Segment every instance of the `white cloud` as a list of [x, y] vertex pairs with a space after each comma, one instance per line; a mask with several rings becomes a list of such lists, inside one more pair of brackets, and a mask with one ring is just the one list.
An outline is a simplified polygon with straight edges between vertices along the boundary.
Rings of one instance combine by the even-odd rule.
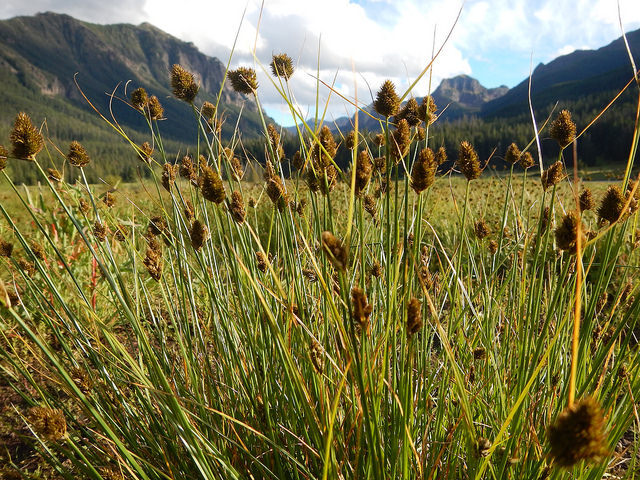
[[[261, 0], [232, 1], [226, 0], [143, 0], [139, 1], [59, 0], [5, 0], [0, 7], [0, 18], [49, 10], [68, 13], [81, 19], [101, 23], [147, 21], [182, 39], [193, 42], [205, 53], [227, 61], [238, 33], [232, 65], [254, 65], [254, 45], [257, 60], [267, 69], [272, 54], [286, 52], [296, 61], [298, 68], [290, 84], [302, 109], [315, 108], [317, 63], [320, 59], [320, 78], [327, 83], [335, 82], [335, 88], [345, 96], [354, 97], [357, 82], [358, 99], [365, 104], [371, 102], [371, 95], [387, 77], [393, 79], [403, 92], [430, 61], [435, 32], [437, 47], [444, 40], [458, 13], [462, 1], [434, 0], [264, 0], [264, 12], [260, 12]], [[523, 78], [528, 74], [529, 60], [532, 54], [534, 64], [551, 60], [560, 53], [567, 53], [575, 46], [582, 48], [597, 48], [610, 42], [620, 35], [616, 0], [467, 0], [463, 12], [450, 40], [434, 64], [432, 83], [434, 89], [441, 79], [463, 73], [479, 75], [488, 88], [506, 82], [499, 76], [510, 68], [511, 79]], [[258, 67], [262, 103], [272, 112], [283, 111], [282, 102], [267, 76]], [[626, 31], [640, 27], [640, 11], [635, 0], [619, 0]], [[334, 94], [330, 114], [339, 116], [345, 113], [345, 106]], [[414, 95], [423, 95], [429, 90], [426, 76], [415, 88]], [[328, 88], [320, 86], [321, 103], [328, 96]], [[479, 71], [484, 61], [487, 66], [484, 72]]]

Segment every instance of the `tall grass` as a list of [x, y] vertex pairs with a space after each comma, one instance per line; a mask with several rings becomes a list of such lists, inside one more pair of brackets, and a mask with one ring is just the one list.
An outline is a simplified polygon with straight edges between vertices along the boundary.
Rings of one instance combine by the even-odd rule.
[[[240, 132], [229, 140], [219, 136], [223, 116], [214, 105], [197, 105], [197, 86], [188, 72], [173, 67], [173, 92], [193, 108], [195, 154], [178, 160], [162, 146], [161, 124], [140, 91], [131, 103], [149, 122], [149, 145], [131, 144], [140, 169], [152, 172], [144, 203], [113, 191], [117, 206], [86, 181], [77, 146], [65, 158], [50, 147], [23, 155], [31, 162], [48, 194], [19, 189], [1, 172], [22, 207], [9, 210], [0, 204], [3, 217], [0, 352], [4, 478], [175, 479], [212, 478], [430, 478], [635, 478], [638, 467], [637, 397], [640, 386], [638, 347], [638, 191], [630, 180], [638, 139], [638, 126], [614, 216], [601, 209], [581, 211], [569, 247], [560, 248], [565, 221], [583, 187], [566, 176], [567, 149], [561, 148], [555, 177], [545, 176], [546, 187], [511, 172], [498, 193], [489, 190], [466, 146], [456, 162], [467, 178], [460, 178], [429, 152], [428, 125], [437, 118], [433, 107], [398, 112], [399, 98], [391, 85], [380, 91], [388, 105], [378, 139], [354, 126], [351, 138], [335, 138], [319, 118], [298, 124], [299, 152], [294, 159], [282, 159], [278, 131], [264, 122], [265, 181], [258, 186], [242, 181], [238, 166], [243, 151]], [[289, 84], [286, 58], [277, 56], [272, 65], [275, 83], [297, 122], [302, 119]], [[250, 69], [228, 71], [234, 87], [260, 106], [259, 93]], [[605, 425], [575, 425], [570, 417], [587, 398]], [[337, 148], [352, 148], [352, 167], [343, 173], [333, 161]], [[60, 182], [48, 168], [61, 168], [61, 162], [79, 175], [76, 184]], [[552, 448], [550, 437], [554, 428], [575, 444]], [[434, 182], [449, 184], [449, 195], [431, 194]], [[429, 214], [448, 202], [445, 219]], [[125, 140], [130, 141], [115, 120], [106, 119]], [[596, 430], [587, 447], [578, 443]], [[408, 121], [402, 136], [400, 117]]]

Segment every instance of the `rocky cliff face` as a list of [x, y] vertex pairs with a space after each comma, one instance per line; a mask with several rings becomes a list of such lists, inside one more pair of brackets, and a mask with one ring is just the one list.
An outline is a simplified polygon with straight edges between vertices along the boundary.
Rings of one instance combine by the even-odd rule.
[[[76, 100], [80, 97], [73, 81], [74, 74], [78, 73], [78, 82], [90, 93], [101, 94], [112, 91], [119, 83], [130, 81], [136, 86], [141, 85], [162, 94], [168, 93], [168, 73], [172, 64], [179, 63], [198, 77], [202, 90], [212, 95], [217, 95], [224, 73], [224, 66], [218, 59], [206, 56], [190, 43], [183, 42], [148, 24], [137, 26], [125, 24], [111, 25], [96, 25], [77, 20], [67, 15], [45, 13], [30, 17], [17, 17], [0, 23], [0, 64], [14, 72], [25, 86], [35, 87], [44, 95], [60, 95]], [[225, 84], [222, 99], [225, 103], [239, 104], [244, 100]]]
[[451, 103], [455, 103], [462, 107], [466, 107], [470, 109], [478, 109], [485, 103], [495, 99], [503, 95], [508, 91], [508, 87], [504, 86], [488, 89], [481, 85], [477, 79], [464, 75], [460, 75], [449, 79], [444, 79], [433, 94], [434, 99], [438, 105], [445, 105]]

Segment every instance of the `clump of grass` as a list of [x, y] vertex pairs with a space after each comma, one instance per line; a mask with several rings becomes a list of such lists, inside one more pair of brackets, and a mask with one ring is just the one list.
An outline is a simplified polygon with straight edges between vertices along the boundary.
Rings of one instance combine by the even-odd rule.
[[[243, 182], [243, 173], [259, 167], [243, 156], [242, 135], [220, 136], [224, 116], [214, 103], [193, 104], [199, 89], [194, 76], [178, 65], [166, 74], [176, 97], [193, 108], [195, 150], [187, 155], [163, 150], [160, 102], [141, 88], [133, 91], [130, 104], [149, 124], [149, 139], [138, 147], [122, 129], [117, 132], [132, 145], [135, 167], [152, 175], [137, 197], [120, 189], [101, 195], [86, 180], [83, 168], [92, 152], [73, 144], [67, 157], [78, 180], [70, 183], [52, 172], [62, 169], [26, 116], [20, 114], [11, 138], [13, 154], [0, 150], [0, 160], [31, 159], [44, 189], [18, 190], [5, 170], [0, 171], [21, 207], [13, 211], [0, 204], [3, 220], [0, 241], [0, 396], [10, 408], [0, 411], [0, 439], [11, 438], [5, 418], [24, 429], [0, 454], [7, 475], [33, 476], [46, 464], [49, 478], [130, 479], [211, 478], [600, 478], [612, 474], [630, 476], [639, 466], [634, 452], [616, 450], [617, 443], [636, 432], [635, 393], [640, 389], [638, 331], [640, 296], [633, 281], [639, 253], [637, 247], [638, 188], [631, 180], [632, 154], [624, 183], [609, 188], [595, 213], [593, 196], [564, 174], [563, 151], [576, 135], [568, 113], [562, 112], [549, 133], [562, 146], [558, 161], [547, 162], [540, 182], [528, 176], [534, 161], [530, 151], [511, 145], [505, 155], [512, 167], [507, 178], [486, 175], [471, 142], [462, 142], [454, 171], [445, 172], [447, 153], [430, 144], [429, 128], [438, 110], [430, 97], [401, 104], [402, 97], [388, 80], [378, 90], [373, 107], [382, 116], [380, 132], [349, 132], [343, 147], [320, 117], [302, 125], [288, 178], [281, 131], [265, 122], [264, 182]], [[296, 119], [303, 118], [286, 83], [295, 72], [289, 56], [280, 53], [272, 58], [271, 71]], [[260, 105], [257, 78], [251, 67], [226, 72], [232, 87]], [[352, 161], [344, 171], [334, 162], [339, 148], [349, 149]]]

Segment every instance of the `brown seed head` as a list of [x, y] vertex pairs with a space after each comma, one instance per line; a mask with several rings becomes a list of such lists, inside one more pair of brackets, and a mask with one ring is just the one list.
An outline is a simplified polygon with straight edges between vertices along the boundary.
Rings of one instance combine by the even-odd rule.
[[430, 125], [435, 121], [436, 117], [435, 113], [438, 107], [431, 96], [425, 96], [422, 100], [419, 111], [419, 116], [421, 121], [425, 122], [425, 124]]
[[608, 221], [611, 225], [616, 222], [622, 217], [625, 203], [625, 199], [620, 189], [617, 185], [610, 185], [608, 188], [597, 210], [597, 212], [599, 219]]
[[321, 129], [317, 141], [313, 144], [312, 155], [314, 160], [319, 166], [324, 167], [330, 165], [337, 152], [337, 145], [333, 135], [329, 127], [325, 125]]
[[245, 67], [238, 67], [240, 68], [228, 72], [228, 76], [234, 90], [239, 93], [250, 94], [257, 90], [258, 86], [256, 73], [254, 69]]
[[579, 207], [581, 212], [592, 210], [596, 204], [591, 191], [589, 188], [585, 188], [581, 193], [579, 197]]
[[520, 150], [517, 145], [518, 144], [512, 143], [508, 148], [505, 155], [505, 161], [513, 165], [519, 161], [522, 154]]
[[363, 198], [363, 205], [365, 210], [371, 217], [375, 219], [377, 211], [376, 201], [375, 200], [373, 196], [369, 194], [365, 194]]
[[288, 80], [293, 74], [294, 70], [293, 63], [292, 59], [287, 54], [284, 53], [276, 55], [272, 56], [272, 61], [270, 65], [273, 76], [284, 78]]
[[354, 287], [351, 292], [352, 304], [352, 318], [361, 331], [368, 332], [369, 324], [369, 318], [372, 312], [372, 306], [368, 303], [366, 295], [362, 289], [358, 287]]
[[68, 159], [71, 165], [81, 168], [89, 164], [90, 159], [84, 147], [80, 143], [76, 141], [72, 141], [69, 148]]
[[541, 178], [541, 182], [544, 190], [557, 184], [564, 179], [563, 166], [562, 161], [558, 161], [553, 164], [549, 166], [547, 170], [543, 171]]
[[28, 409], [26, 417], [31, 426], [36, 434], [46, 440], [54, 442], [66, 438], [67, 434], [67, 425], [62, 411], [58, 409], [54, 409], [46, 407], [32, 407]]
[[151, 120], [157, 120], [163, 118], [164, 110], [157, 96], [154, 95], [149, 98], [148, 105], [148, 115]]
[[160, 235], [168, 235], [168, 226], [165, 220], [162, 216], [154, 216], [150, 218], [150, 220], [147, 229], [147, 237], [154, 237]]
[[420, 301], [415, 298], [411, 298], [407, 306], [407, 336], [410, 338], [421, 329], [423, 325], [422, 316], [422, 305]]
[[10, 134], [10, 141], [12, 145], [12, 154], [14, 157], [26, 160], [32, 160], [42, 149], [44, 145], [44, 140], [41, 134], [34, 126], [29, 116], [25, 112], [21, 112], [15, 117], [14, 126]]
[[272, 123], [267, 126], [267, 138], [269, 142], [270, 148], [268, 151], [268, 155], [270, 158], [273, 154], [276, 157], [273, 159], [274, 163], [279, 162], [284, 156], [284, 151], [280, 139], [280, 135], [277, 129]]
[[397, 114], [400, 106], [400, 100], [396, 92], [395, 86], [391, 80], [386, 80], [381, 87], [374, 102], [374, 108], [376, 112], [385, 117], [390, 117]]
[[268, 265], [268, 260], [265, 254], [261, 252], [257, 251], [255, 255], [256, 255], [256, 265], [259, 271], [263, 272], [263, 273], [267, 271]]
[[385, 146], [386, 142], [386, 139], [384, 134], [378, 133], [373, 138], [373, 142], [376, 146], [381, 147]]
[[341, 241], [328, 231], [323, 231], [321, 237], [321, 242], [322, 248], [330, 261], [336, 269], [344, 271], [346, 269], [348, 261], [348, 254]]
[[106, 238], [108, 233], [108, 229], [106, 225], [100, 221], [96, 221], [93, 227], [93, 231], [94, 235], [98, 241], [103, 242]]
[[169, 163], [165, 163], [163, 166], [163, 171], [161, 179], [161, 182], [166, 191], [170, 191], [175, 182], [177, 166], [175, 166]]
[[11, 257], [13, 250], [13, 244], [10, 242], [0, 239], [0, 257], [4, 257], [8, 258]]
[[197, 251], [201, 249], [204, 244], [210, 237], [209, 231], [206, 225], [199, 220], [194, 220], [191, 226], [190, 232], [190, 237], [193, 248]]
[[47, 171], [48, 177], [50, 181], [54, 183], [58, 183], [62, 181], [62, 174], [56, 169], [48, 168]]
[[312, 339], [310, 347], [310, 355], [312, 363], [317, 372], [320, 374], [323, 372], [324, 364], [324, 352], [322, 346], [316, 341]]
[[229, 206], [229, 210], [233, 218], [238, 224], [242, 224], [245, 219], [246, 213], [242, 196], [240, 192], [236, 190], [232, 192], [231, 199]]
[[207, 200], [219, 204], [223, 202], [226, 194], [223, 183], [218, 173], [213, 169], [207, 166], [203, 166], [199, 180], [200, 187], [203, 197]]
[[550, 129], [550, 136], [557, 141], [561, 148], [564, 148], [574, 141], [576, 134], [576, 124], [572, 121], [570, 112], [567, 110], [562, 110], [557, 117], [552, 123]]
[[391, 155], [397, 163], [405, 156], [408, 154], [411, 140], [410, 133], [410, 128], [407, 120], [401, 119], [398, 123], [396, 128], [393, 132], [392, 137], [390, 140], [391, 146]]
[[441, 165], [447, 161], [447, 155], [446, 150], [443, 146], [439, 147], [439, 148], [435, 154], [435, 158], [437, 165]]
[[581, 242], [583, 246], [586, 241], [586, 237], [584, 233], [584, 226], [581, 221], [579, 214], [574, 211], [570, 211], [563, 217], [562, 221], [555, 231], [556, 242], [559, 248], [570, 253], [576, 253], [577, 249], [578, 234], [580, 233], [581, 237]]
[[33, 255], [41, 261], [44, 261], [46, 257], [46, 253], [43, 245], [40, 243], [34, 241], [30, 243], [30, 247], [33, 254]]
[[406, 120], [410, 127], [414, 127], [418, 125], [423, 119], [420, 114], [420, 108], [415, 98], [410, 98], [405, 105], [396, 116], [396, 122], [402, 119]]
[[296, 170], [301, 170], [304, 166], [305, 160], [300, 151], [299, 150], [294, 153], [291, 163]]
[[141, 87], [139, 87], [132, 92], [130, 98], [132, 106], [140, 111], [144, 111], [145, 107], [146, 107], [149, 100], [148, 95], [145, 89]]
[[266, 182], [266, 192], [269, 197], [275, 206], [281, 211], [283, 211], [288, 201], [286, 190], [283, 182], [280, 176], [274, 175], [268, 178]]
[[532, 156], [530, 152], [527, 151], [522, 154], [520, 158], [519, 162], [522, 168], [527, 169], [531, 168], [535, 165], [535, 161]]
[[173, 94], [179, 99], [191, 104], [198, 93], [199, 87], [195, 81], [193, 74], [189, 72], [179, 65], [174, 64], [171, 69], [171, 85]]
[[195, 168], [191, 156], [185, 155], [182, 159], [179, 168], [179, 173], [182, 178], [192, 179], [196, 178]]
[[466, 141], [461, 141], [457, 163], [459, 169], [469, 181], [476, 179], [480, 176], [481, 172], [478, 155], [472, 145]]
[[498, 243], [497, 241], [492, 239], [489, 243], [488, 248], [491, 255], [495, 255], [495, 254], [497, 251], [498, 247]]
[[607, 453], [603, 414], [600, 406], [594, 398], [588, 397], [573, 404], [560, 413], [553, 424], [548, 427], [547, 434], [551, 449], [550, 453], [556, 464], [562, 467], [571, 467], [582, 460], [591, 461], [600, 461]]
[[347, 149], [352, 150], [355, 148], [356, 144], [356, 140], [355, 131], [353, 131], [353, 130], [349, 132], [345, 138], [344, 142]]
[[150, 142], [145, 142], [139, 147], [138, 154], [138, 158], [144, 162], [149, 165], [151, 164], [153, 152], [153, 147], [148, 143]]
[[481, 240], [487, 237], [491, 233], [489, 228], [487, 224], [484, 220], [485, 219], [481, 219], [477, 221], [476, 221], [474, 225], [474, 231], [477, 238]]
[[433, 184], [437, 167], [437, 163], [433, 151], [427, 147], [421, 151], [413, 165], [411, 173], [411, 186], [418, 195]]
[[202, 116], [209, 120], [213, 119], [216, 113], [216, 109], [215, 105], [210, 102], [206, 101], [202, 104], [201, 111]]
[[355, 193], [358, 197], [366, 187], [370, 180], [373, 172], [373, 163], [370, 155], [367, 150], [362, 150], [358, 155], [356, 160], [355, 185]]

